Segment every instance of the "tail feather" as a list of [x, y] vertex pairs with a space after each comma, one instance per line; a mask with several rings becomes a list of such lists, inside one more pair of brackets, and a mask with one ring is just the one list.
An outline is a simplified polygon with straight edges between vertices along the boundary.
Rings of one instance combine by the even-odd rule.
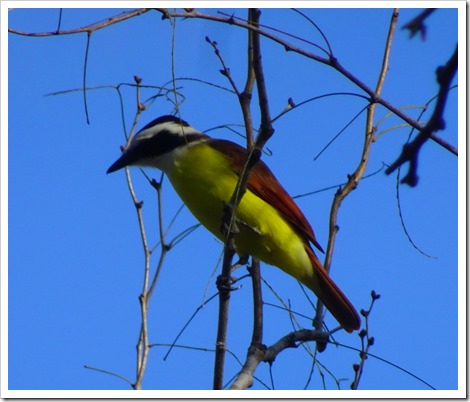
[[312, 268], [314, 272], [314, 281], [315, 283], [310, 286], [306, 283], [322, 302], [344, 329], [350, 333], [355, 330], [359, 329], [361, 321], [359, 316], [356, 310], [352, 304], [336, 284], [332, 280], [312, 250], [307, 245], [306, 250], [312, 264]]

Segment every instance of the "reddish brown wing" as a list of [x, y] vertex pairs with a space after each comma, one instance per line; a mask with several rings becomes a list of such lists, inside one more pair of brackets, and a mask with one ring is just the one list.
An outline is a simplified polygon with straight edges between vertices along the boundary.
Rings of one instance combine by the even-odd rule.
[[[289, 221], [299, 234], [314, 245], [323, 252], [322, 248], [316, 239], [312, 228], [305, 216], [292, 198], [277, 180], [274, 175], [264, 162], [259, 160], [252, 170], [248, 182], [248, 189], [262, 199], [277, 209], [284, 218]], [[224, 140], [212, 139], [208, 143], [210, 146], [226, 155], [232, 164], [235, 174], [240, 175], [245, 165], [247, 152], [244, 148], [232, 142]]]

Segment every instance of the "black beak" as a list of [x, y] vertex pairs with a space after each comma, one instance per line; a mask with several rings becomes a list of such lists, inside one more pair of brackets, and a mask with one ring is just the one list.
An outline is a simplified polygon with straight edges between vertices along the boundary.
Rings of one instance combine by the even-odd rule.
[[112, 173], [132, 164], [134, 162], [135, 162], [134, 152], [130, 152], [127, 150], [122, 154], [120, 158], [115, 161], [107, 170], [107, 174]]

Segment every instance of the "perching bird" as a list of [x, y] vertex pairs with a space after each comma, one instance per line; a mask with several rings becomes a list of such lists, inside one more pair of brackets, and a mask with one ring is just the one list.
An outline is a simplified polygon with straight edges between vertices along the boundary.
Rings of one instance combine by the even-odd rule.
[[[295, 278], [312, 290], [347, 332], [359, 329], [360, 319], [354, 307], [330, 277], [313, 251], [311, 244], [323, 251], [316, 239], [312, 227], [292, 198], [281, 185], [267, 166], [260, 160], [255, 165], [250, 174], [246, 191], [236, 210], [236, 220], [238, 231], [234, 238], [237, 253], [242, 257], [251, 256], [268, 264], [276, 266]], [[174, 116], [162, 116], [149, 123], [135, 136], [120, 158], [108, 169], [107, 174], [128, 166], [141, 166], [158, 168], [164, 172], [187, 207], [202, 224], [219, 239], [224, 240], [221, 229], [224, 205], [230, 201], [240, 175], [246, 161], [247, 150], [231, 141], [212, 138], [196, 130], [186, 122]]]

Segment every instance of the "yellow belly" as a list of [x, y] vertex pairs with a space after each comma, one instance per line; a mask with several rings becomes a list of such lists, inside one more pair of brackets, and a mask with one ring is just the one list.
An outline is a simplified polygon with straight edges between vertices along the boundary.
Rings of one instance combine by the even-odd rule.
[[[238, 207], [236, 215], [239, 232], [235, 237], [236, 252], [241, 256], [250, 255], [271, 265], [276, 266], [305, 283], [311, 283], [313, 273], [311, 264], [305, 251], [305, 245], [292, 228], [274, 208], [247, 189]], [[239, 177], [231, 170], [225, 157], [204, 143], [193, 146], [180, 153], [176, 159], [173, 166], [166, 172], [174, 188], [188, 208], [201, 223], [219, 239], [223, 240], [221, 229], [223, 206], [230, 200]]]

